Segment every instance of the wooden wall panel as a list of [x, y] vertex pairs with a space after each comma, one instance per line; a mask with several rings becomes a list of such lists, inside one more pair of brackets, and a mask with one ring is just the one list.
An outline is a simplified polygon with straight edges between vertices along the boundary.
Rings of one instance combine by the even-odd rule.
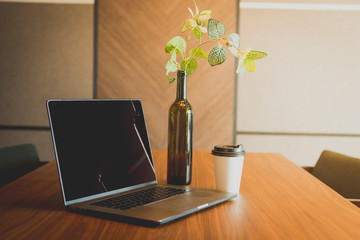
[[[169, 56], [163, 51], [166, 44], [174, 35], [179, 35], [184, 22], [190, 15], [188, 7], [194, 8], [191, 0], [186, 1], [176, 0], [172, 1], [160, 0], [155, 1], [135, 0], [98, 0], [98, 98], [140, 98], [143, 102], [151, 144], [153, 149], [167, 149], [168, 108], [175, 99], [176, 84], [168, 84], [165, 75], [165, 64]], [[234, 57], [228, 54], [228, 59], [224, 64], [216, 67], [210, 67], [206, 61], [202, 59], [198, 61], [198, 70], [188, 78], [188, 98], [194, 110], [194, 149], [208, 150], [216, 144], [232, 143], [233, 125]], [[226, 36], [235, 31], [236, 15], [236, 0], [230, 0], [218, 1], [200, 0], [197, 3], [200, 10], [213, 9], [213, 18], [217, 19], [224, 23], [227, 28]]]

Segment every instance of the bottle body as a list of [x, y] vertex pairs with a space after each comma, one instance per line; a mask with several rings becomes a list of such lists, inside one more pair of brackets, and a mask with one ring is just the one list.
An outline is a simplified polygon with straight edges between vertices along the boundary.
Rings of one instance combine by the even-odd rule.
[[186, 71], [178, 71], [177, 97], [175, 101], [171, 106], [169, 110], [168, 140], [168, 158], [167, 177], [167, 181], [169, 184], [182, 185], [186, 185], [191, 183], [192, 169], [192, 146], [193, 124], [193, 112], [191, 106], [186, 97]]

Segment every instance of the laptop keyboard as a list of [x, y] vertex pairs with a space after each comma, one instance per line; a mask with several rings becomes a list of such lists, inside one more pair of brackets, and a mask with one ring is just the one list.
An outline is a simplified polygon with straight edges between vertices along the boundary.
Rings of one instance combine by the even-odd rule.
[[183, 189], [172, 188], [168, 187], [155, 187], [147, 189], [127, 194], [90, 204], [93, 205], [115, 209], [126, 210], [135, 207], [140, 206], [161, 200], [175, 196], [187, 192]]

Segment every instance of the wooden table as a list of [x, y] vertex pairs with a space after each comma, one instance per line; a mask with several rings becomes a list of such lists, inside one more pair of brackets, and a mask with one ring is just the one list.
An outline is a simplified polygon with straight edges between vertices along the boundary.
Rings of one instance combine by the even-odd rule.
[[[248, 153], [245, 162], [239, 197], [222, 205], [206, 210], [161, 227], [155, 228], [142, 227], [114, 221], [85, 216], [67, 211], [63, 205], [56, 165], [54, 161], [38, 169], [10, 184], [0, 189], [0, 239], [136, 239], [267, 239], [360, 239], [360, 209], [352, 204], [280, 154]], [[194, 152], [193, 181], [191, 187], [214, 188], [215, 184], [212, 157], [209, 152]], [[159, 183], [166, 183], [166, 151], [153, 151]]]

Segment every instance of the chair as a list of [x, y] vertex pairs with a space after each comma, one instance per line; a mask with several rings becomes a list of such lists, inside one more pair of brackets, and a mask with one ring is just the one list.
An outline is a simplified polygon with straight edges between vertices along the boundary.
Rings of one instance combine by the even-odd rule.
[[37, 151], [36, 147], [32, 144], [25, 144], [21, 145], [15, 146], [10, 147], [0, 148], [0, 187], [1, 187], [20, 177], [41, 166], [45, 164], [45, 162], [40, 162]]
[[315, 166], [313, 167], [304, 167], [304, 169], [323, 182], [341, 195], [346, 198], [359, 207], [360, 207], [360, 159], [352, 157], [331, 151], [325, 149], [321, 154]]

